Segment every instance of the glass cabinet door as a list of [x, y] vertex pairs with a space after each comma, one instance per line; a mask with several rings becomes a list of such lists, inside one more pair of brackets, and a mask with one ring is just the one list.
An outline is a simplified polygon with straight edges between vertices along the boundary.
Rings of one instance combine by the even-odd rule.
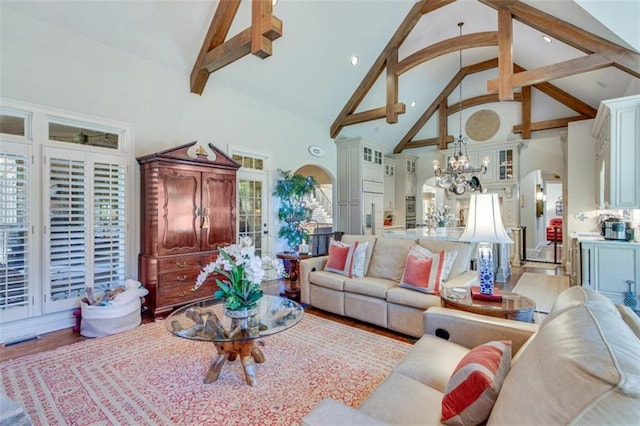
[[499, 161], [498, 166], [498, 180], [510, 180], [514, 179], [513, 172], [513, 149], [498, 150]]

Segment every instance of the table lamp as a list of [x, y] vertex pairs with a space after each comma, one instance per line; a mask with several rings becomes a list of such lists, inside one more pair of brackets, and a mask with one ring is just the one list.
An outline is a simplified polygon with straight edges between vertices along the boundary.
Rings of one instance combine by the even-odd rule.
[[508, 236], [504, 228], [501, 217], [498, 196], [494, 193], [484, 194], [471, 194], [469, 211], [467, 223], [464, 231], [459, 240], [463, 242], [474, 242], [478, 243], [478, 279], [481, 294], [485, 294], [489, 295], [493, 294], [494, 284], [494, 278], [493, 243], [511, 244], [513, 241]]

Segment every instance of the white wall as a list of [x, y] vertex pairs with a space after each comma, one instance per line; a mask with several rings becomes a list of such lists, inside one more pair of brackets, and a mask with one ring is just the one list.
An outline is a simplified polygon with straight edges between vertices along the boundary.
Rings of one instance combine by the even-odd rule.
[[567, 190], [568, 194], [566, 205], [566, 214], [567, 222], [566, 229], [567, 233], [578, 232], [597, 232], [596, 194], [595, 159], [595, 139], [590, 135], [594, 120], [586, 120], [569, 123], [568, 140]]
[[[276, 177], [277, 169], [294, 170], [305, 164], [318, 164], [334, 176], [336, 172], [336, 146], [329, 137], [328, 126], [284, 111], [228, 89], [217, 82], [214, 73], [210, 77], [202, 97], [189, 92], [189, 76], [67, 31], [24, 16], [4, 7], [0, 16], [0, 46], [2, 69], [0, 80], [0, 96], [7, 98], [130, 123], [135, 126], [134, 149], [136, 157], [197, 140], [214, 144], [226, 152], [229, 145], [253, 148], [270, 153], [271, 179]], [[319, 145], [327, 152], [322, 158], [312, 157], [307, 150], [310, 145]], [[276, 218], [273, 202], [271, 218]], [[272, 227], [272, 236], [278, 230]], [[136, 183], [140, 173], [136, 170]]]

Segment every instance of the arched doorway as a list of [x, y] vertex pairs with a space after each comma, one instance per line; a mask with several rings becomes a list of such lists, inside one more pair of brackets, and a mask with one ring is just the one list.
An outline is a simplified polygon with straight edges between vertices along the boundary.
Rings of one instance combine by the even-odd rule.
[[310, 250], [315, 255], [323, 254], [328, 252], [328, 246], [329, 236], [335, 232], [333, 225], [334, 210], [333, 203], [333, 190], [335, 179], [328, 171], [318, 165], [308, 164], [297, 169], [295, 172], [303, 176], [313, 176], [318, 184], [317, 188], [313, 195], [307, 200], [307, 206], [312, 209], [312, 219], [304, 225], [310, 235]]

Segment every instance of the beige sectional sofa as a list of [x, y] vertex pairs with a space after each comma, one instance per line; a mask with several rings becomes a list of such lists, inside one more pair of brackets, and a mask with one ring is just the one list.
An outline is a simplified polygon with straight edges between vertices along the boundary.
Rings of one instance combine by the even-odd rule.
[[[427, 334], [420, 339], [396, 368], [356, 410], [336, 400], [325, 399], [301, 421], [306, 426], [326, 425], [439, 425], [443, 395], [450, 377], [458, 363], [473, 347], [491, 341], [507, 339], [513, 341], [511, 366], [490, 410], [487, 425], [569, 425], [588, 424], [637, 425], [640, 420], [640, 318], [627, 307], [613, 304], [609, 299], [591, 290], [580, 287], [571, 287], [559, 296], [549, 314], [541, 325], [530, 324], [440, 308], [430, 308], [424, 315]], [[445, 331], [451, 336], [448, 341], [434, 336], [436, 330]]]
[[320, 309], [344, 316], [357, 319], [415, 337], [421, 337], [424, 333], [423, 312], [430, 307], [441, 305], [439, 296], [399, 287], [410, 247], [416, 243], [434, 253], [456, 250], [457, 254], [445, 286], [468, 286], [477, 279], [477, 272], [469, 270], [472, 246], [467, 243], [432, 240], [410, 240], [358, 235], [344, 235], [340, 241], [351, 245], [354, 241], [368, 242], [365, 258], [365, 276], [360, 278], [350, 278], [340, 274], [324, 270], [328, 256], [307, 259], [300, 262], [300, 270], [301, 302]]

